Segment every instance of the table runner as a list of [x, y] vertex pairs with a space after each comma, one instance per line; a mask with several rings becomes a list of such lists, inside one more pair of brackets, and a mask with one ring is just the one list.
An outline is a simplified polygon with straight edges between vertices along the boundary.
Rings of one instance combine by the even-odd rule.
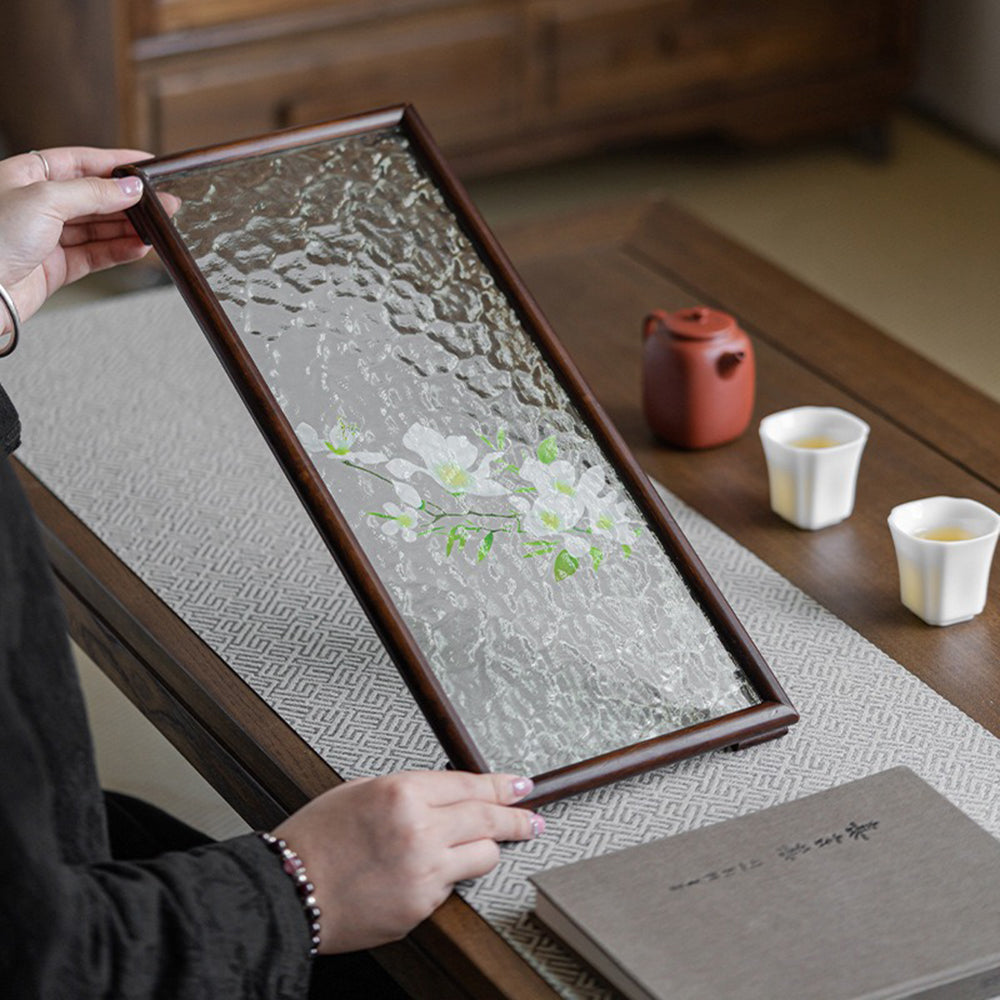
[[[442, 767], [445, 757], [340, 573], [175, 290], [160, 289], [74, 309], [52, 309], [33, 320], [17, 353], [3, 363], [0, 377], [21, 412], [24, 433], [19, 458], [328, 762], [345, 778], [411, 767]], [[1000, 833], [1000, 803], [995, 791], [1000, 741], [664, 488], [665, 500], [803, 717], [785, 738], [737, 753], [711, 753], [544, 807], [547, 834], [528, 844], [510, 845], [494, 873], [459, 887], [460, 894], [565, 997], [593, 1000], [611, 995], [532, 919], [530, 873], [747, 813], [899, 764], [909, 766], [995, 835]]]

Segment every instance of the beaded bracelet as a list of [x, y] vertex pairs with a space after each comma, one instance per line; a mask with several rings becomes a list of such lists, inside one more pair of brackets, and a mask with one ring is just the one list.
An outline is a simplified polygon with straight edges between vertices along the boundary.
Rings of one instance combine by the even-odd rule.
[[258, 835], [268, 848], [278, 855], [282, 862], [283, 869], [293, 880], [304, 907], [311, 935], [310, 956], [316, 956], [320, 942], [320, 922], [321, 912], [314, 895], [315, 888], [309, 880], [304, 864], [297, 854], [289, 847], [285, 841], [266, 832], [262, 832]]

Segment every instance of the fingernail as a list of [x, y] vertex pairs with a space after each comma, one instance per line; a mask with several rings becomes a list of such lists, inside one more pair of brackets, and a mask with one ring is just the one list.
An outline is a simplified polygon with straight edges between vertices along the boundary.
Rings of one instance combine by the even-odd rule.
[[530, 820], [533, 836], [536, 837], [544, 833], [546, 826], [544, 818], [537, 814], [533, 813]]
[[121, 177], [115, 179], [122, 193], [129, 197], [133, 197], [142, 192], [142, 181], [139, 177], [130, 175]]
[[531, 792], [534, 786], [533, 781], [529, 778], [519, 777], [513, 779], [511, 783], [512, 790], [515, 795], [519, 797], [523, 797]]

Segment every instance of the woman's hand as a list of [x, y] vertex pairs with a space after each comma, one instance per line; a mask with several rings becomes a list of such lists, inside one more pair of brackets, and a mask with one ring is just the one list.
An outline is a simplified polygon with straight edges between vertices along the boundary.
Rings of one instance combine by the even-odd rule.
[[[26, 152], [0, 161], [0, 282], [11, 295], [22, 319], [30, 317], [55, 290], [92, 272], [143, 257], [148, 250], [135, 233], [123, 211], [139, 201], [143, 188], [138, 178], [110, 179], [111, 170], [120, 165], [148, 158], [150, 154], [138, 150], [67, 147], [41, 150], [41, 155]], [[4, 309], [0, 308], [0, 331], [7, 320]]]
[[421, 771], [348, 782], [316, 798], [274, 830], [303, 861], [321, 912], [321, 953], [332, 953], [369, 948], [400, 938], [442, 904], [457, 881], [485, 874], [499, 862], [498, 842], [530, 839], [545, 829], [543, 820], [527, 810], [509, 807], [531, 791], [531, 780], [508, 775]]

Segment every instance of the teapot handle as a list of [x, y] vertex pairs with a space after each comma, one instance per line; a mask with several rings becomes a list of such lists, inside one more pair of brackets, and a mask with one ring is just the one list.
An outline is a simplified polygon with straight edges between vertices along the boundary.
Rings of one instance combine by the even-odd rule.
[[725, 352], [718, 358], [717, 365], [718, 373], [723, 377], [728, 377], [732, 375], [737, 367], [743, 362], [746, 357], [746, 351], [742, 350]]
[[648, 339], [657, 330], [667, 328], [668, 314], [662, 310], [655, 310], [647, 315], [644, 321], [642, 334], [644, 340]]

